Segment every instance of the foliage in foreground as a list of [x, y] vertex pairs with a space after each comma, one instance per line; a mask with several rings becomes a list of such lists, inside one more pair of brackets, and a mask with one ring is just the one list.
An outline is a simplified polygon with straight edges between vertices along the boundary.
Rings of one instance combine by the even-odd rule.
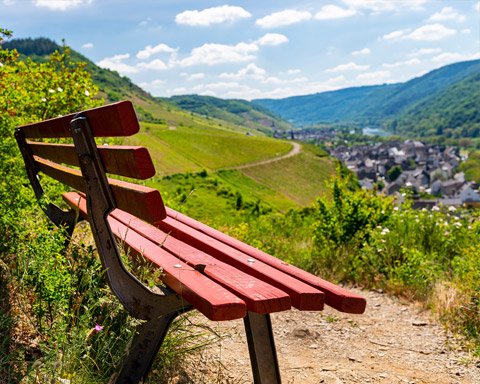
[[478, 212], [452, 207], [435, 207], [431, 210], [413, 210], [408, 202], [398, 206], [391, 199], [366, 191], [350, 191], [337, 182], [334, 186], [334, 197], [332, 201], [319, 200], [317, 206], [317, 221], [314, 231], [315, 250], [309, 262], [310, 268], [323, 275], [329, 275], [343, 281], [350, 281], [369, 288], [377, 287], [397, 295], [424, 302], [436, 311], [447, 327], [466, 336], [474, 343], [477, 353], [480, 353], [480, 288], [478, 284], [480, 276], [480, 225]]
[[[0, 212], [0, 337], [0, 383], [53, 383], [63, 379], [65, 383], [105, 383], [123, 356], [122, 352], [134, 333], [136, 324], [110, 292], [103, 275], [102, 267], [92, 247], [88, 245], [89, 234], [80, 232], [67, 248], [66, 233], [51, 224], [39, 208], [23, 170], [24, 166], [13, 136], [16, 126], [78, 111], [100, 105], [101, 101], [92, 98], [98, 91], [81, 63], [72, 61], [69, 49], [64, 48], [42, 63], [18, 60], [18, 52], [0, 48]], [[164, 370], [178, 364], [180, 356], [196, 346], [194, 340], [197, 332], [190, 329], [188, 333], [173, 332], [167, 342], [167, 346], [155, 365], [153, 379], [164, 376]], [[51, 196], [59, 196], [63, 187], [46, 183]], [[0, 28], [0, 42], [12, 33]], [[185, 323], [177, 322], [177, 330]]]
[[349, 188], [344, 180], [336, 180], [332, 187], [332, 199], [319, 199], [314, 207], [291, 212], [286, 215], [276, 215], [264, 216], [232, 229], [231, 233], [286, 260], [301, 266], [327, 279], [378, 289], [415, 301], [420, 301], [435, 312], [446, 327], [458, 334], [465, 335], [475, 353], [480, 354], [480, 234], [479, 212], [452, 207], [443, 207], [430, 210], [413, 210], [407, 202], [402, 205], [398, 204], [392, 199], [371, 191]]

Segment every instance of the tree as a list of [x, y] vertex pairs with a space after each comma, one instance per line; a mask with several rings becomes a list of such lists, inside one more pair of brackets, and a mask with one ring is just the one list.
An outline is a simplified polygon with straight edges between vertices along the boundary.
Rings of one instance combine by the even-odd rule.
[[392, 182], [396, 180], [401, 174], [402, 172], [402, 168], [399, 166], [398, 165], [391, 167], [387, 172], [387, 177], [388, 181]]

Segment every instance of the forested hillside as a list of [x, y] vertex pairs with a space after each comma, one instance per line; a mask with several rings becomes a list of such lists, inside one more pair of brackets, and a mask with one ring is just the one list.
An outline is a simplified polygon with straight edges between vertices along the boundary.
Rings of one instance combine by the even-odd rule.
[[222, 119], [270, 133], [274, 130], [288, 130], [293, 129], [293, 126], [274, 114], [269, 110], [265, 108], [247, 101], [238, 99], [232, 100], [227, 100], [209, 96], [191, 95], [182, 95], [163, 99], [178, 106], [183, 109], [188, 110], [201, 115]]
[[260, 99], [252, 101], [269, 109], [283, 118], [297, 125], [309, 125], [321, 122], [332, 123], [352, 123], [364, 126], [383, 126], [395, 132], [410, 136], [428, 136], [440, 134], [445, 131], [452, 137], [477, 137], [480, 124], [480, 114], [474, 112], [480, 110], [478, 79], [480, 72], [480, 59], [452, 64], [438, 69], [404, 83], [359, 87], [276, 100], [272, 99]]

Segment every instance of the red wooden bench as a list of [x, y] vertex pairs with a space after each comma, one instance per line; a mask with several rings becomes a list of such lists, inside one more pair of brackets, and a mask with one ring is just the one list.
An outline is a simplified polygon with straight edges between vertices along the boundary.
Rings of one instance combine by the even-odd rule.
[[[89, 221], [99, 254], [112, 290], [131, 315], [146, 321], [141, 324], [122, 366], [111, 380], [112, 383], [137, 383], [146, 375], [172, 321], [178, 315], [192, 309], [198, 310], [209, 319], [219, 321], [244, 318], [245, 328], [255, 383], [281, 383], [269, 313], [295, 308], [300, 310], [319, 311], [323, 309], [324, 303], [342, 312], [359, 314], [364, 312], [366, 304], [364, 298], [297, 268], [164, 206], [160, 193], [155, 189], [107, 177], [112, 174], [139, 179], [148, 179], [156, 173], [148, 152], [144, 147], [124, 146], [96, 146], [94, 137], [129, 136], [139, 131], [139, 124], [131, 102], [120, 102], [114, 104], [17, 128], [15, 135], [26, 165], [27, 173], [37, 198], [41, 198], [44, 193], [37, 174], [41, 172], [75, 189], [62, 195], [71, 208], [67, 212], [52, 204], [41, 206], [50, 219], [57, 225], [65, 226], [71, 235], [79, 217]], [[133, 254], [140, 254], [162, 270], [163, 294], [154, 293], [146, 287], [123, 266], [117, 246], [117, 239]], [[40, 141], [48, 138], [73, 138], [73, 144], [57, 144]]]

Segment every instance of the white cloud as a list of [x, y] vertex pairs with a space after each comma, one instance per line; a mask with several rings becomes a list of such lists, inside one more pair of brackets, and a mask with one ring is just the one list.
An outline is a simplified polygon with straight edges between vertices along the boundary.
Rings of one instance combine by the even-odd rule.
[[471, 34], [472, 30], [471, 32], [471, 29], [467, 28], [466, 29], [462, 29], [461, 32], [463, 34]]
[[365, 10], [374, 12], [393, 11], [398, 11], [405, 8], [409, 10], [424, 10], [423, 5], [429, 2], [431, 0], [342, 0], [349, 8], [357, 10]]
[[256, 20], [256, 25], [265, 28], [274, 28], [294, 24], [303, 21], [308, 20], [312, 18], [312, 14], [307, 11], [300, 11], [292, 9], [288, 9], [282, 11], [273, 13], [262, 18]]
[[175, 94], [185, 94], [189, 91], [184, 87], [178, 87], [173, 90], [174, 95]]
[[315, 14], [314, 18], [317, 20], [328, 20], [344, 18], [354, 16], [357, 12], [352, 9], [346, 9], [333, 5], [329, 4], [322, 7], [320, 11]]
[[160, 71], [165, 70], [169, 68], [167, 64], [163, 61], [159, 59], [155, 59], [149, 62], [142, 62], [137, 65], [138, 68], [144, 70], [153, 70]]
[[478, 12], [480, 12], [480, 1], [476, 1], [478, 2], [474, 5], [474, 9]]
[[418, 65], [422, 63], [422, 61], [417, 58], [413, 58], [408, 60], [394, 63], [386, 63], [382, 65], [385, 68], [396, 68], [401, 67]]
[[461, 22], [465, 21], [466, 17], [465, 16], [460, 14], [451, 7], [443, 7], [440, 12], [437, 12], [430, 17], [428, 21], [435, 21], [454, 20], [460, 22]]
[[412, 52], [406, 56], [411, 57], [416, 57], [432, 55], [438, 53], [439, 53], [443, 50], [439, 48], [423, 48]]
[[164, 89], [165, 81], [160, 79], [156, 79], [149, 83], [150, 82], [143, 82], [139, 83], [139, 86], [143, 89], [147, 91], [155, 93], [156, 91], [161, 90], [163, 91]]
[[7, 6], [11, 6], [15, 4], [17, 2], [14, 0], [3, 0], [3, 4]]
[[391, 75], [390, 71], [386, 70], [382, 71], [383, 70], [377, 71], [366, 73], [362, 73], [355, 78], [363, 84], [368, 84], [375, 83], [377, 84], [389, 80]]
[[207, 90], [197, 93], [202, 96], [208, 96], [217, 97], [217, 95], [214, 91], [210, 90]]
[[257, 41], [258, 44], [261, 45], [276, 46], [281, 44], [286, 43], [290, 40], [284, 35], [276, 33], [267, 33], [259, 39]]
[[404, 30], [397, 30], [389, 33], [383, 36], [382, 39], [387, 40], [395, 40], [399, 39], [404, 38], [409, 31], [408, 29]]
[[33, 2], [35, 6], [40, 7], [45, 7], [51, 10], [57, 10], [64, 11], [78, 6], [91, 4], [94, 0], [34, 0]]
[[151, 45], [147, 45], [144, 49], [139, 51], [136, 55], [136, 57], [143, 60], [148, 58], [153, 55], [159, 53], [172, 53], [176, 52], [176, 49], [172, 48], [165, 44], [161, 43], [153, 47]]
[[298, 74], [302, 72], [300, 69], [289, 69], [288, 71], [287, 69], [287, 74], [292, 75]]
[[254, 63], [250, 63], [245, 67], [236, 72], [232, 73], [221, 73], [218, 78], [238, 81], [253, 80], [257, 83], [268, 84], [296, 84], [306, 82], [309, 80], [305, 77], [298, 77], [291, 79], [280, 78], [273, 76], [269, 76], [266, 70], [258, 66]]
[[255, 98], [262, 97], [262, 92], [257, 89], [244, 84], [240, 84], [236, 82], [221, 82], [217, 83], [204, 84], [202, 88], [194, 89], [194, 91], [203, 94], [212, 94], [217, 95], [224, 98], [240, 98], [249, 100]]
[[202, 10], [191, 10], [185, 11], [176, 15], [175, 20], [177, 24], [192, 26], [208, 26], [212, 24], [218, 24], [226, 22], [232, 22], [237, 20], [251, 17], [250, 13], [241, 7], [236, 6], [222, 5], [224, 6], [214, 7]]
[[138, 73], [139, 69], [133, 66], [121, 62], [131, 57], [128, 53], [126, 54], [122, 54], [116, 55], [112, 57], [105, 58], [95, 64], [101, 67], [116, 71], [122, 74], [127, 74]]
[[190, 56], [180, 60], [179, 64], [184, 67], [202, 64], [211, 65], [249, 61], [255, 59], [254, 53], [258, 51], [259, 49], [258, 45], [253, 43], [246, 43], [242, 42], [235, 45], [229, 45], [209, 43], [203, 45], [192, 50]]
[[437, 23], [438, 24], [432, 24], [423, 26], [415, 30], [405, 37], [408, 39], [419, 41], [435, 41], [443, 39], [449, 36], [455, 35], [458, 32], [454, 29], [451, 29]]
[[354, 51], [351, 53], [353, 56], [368, 55], [372, 52], [371, 51], [369, 48], [363, 48], [363, 49], [355, 51]]
[[324, 71], [328, 73], [333, 73], [349, 71], [355, 71], [366, 70], [370, 68], [370, 65], [359, 65], [353, 62], [349, 62], [349, 63], [339, 65], [333, 68], [331, 68]]
[[206, 77], [205, 73], [192, 73], [194, 74], [187, 75], [186, 78], [187, 81], [193, 81], [203, 79]]
[[266, 72], [264, 69], [259, 67], [254, 63], [250, 63], [245, 67], [234, 73], [223, 73], [219, 75], [220, 78], [233, 79], [243, 79], [247, 77], [250, 77], [257, 80], [261, 80], [265, 78]]
[[385, 40], [403, 40], [428, 41], [437, 41], [456, 34], [458, 32], [454, 29], [448, 28], [441, 24], [437, 23], [435, 24], [430, 24], [422, 26], [418, 28], [411, 32], [407, 29], [408, 30], [398, 30], [387, 34], [382, 37]]
[[84, 49], [89, 49], [93, 48], [94, 44], [93, 46], [93, 43], [89, 42], [82, 45], [83, 50]]
[[143, 27], [147, 26], [150, 23], [151, 19], [149, 16], [147, 19], [143, 20], [140, 22], [139, 22], [138, 26]]
[[444, 65], [455, 62], [473, 60], [475, 60], [480, 58], [480, 53], [470, 54], [465, 54], [450, 52], [444, 52], [432, 58], [432, 62], [439, 64]]

